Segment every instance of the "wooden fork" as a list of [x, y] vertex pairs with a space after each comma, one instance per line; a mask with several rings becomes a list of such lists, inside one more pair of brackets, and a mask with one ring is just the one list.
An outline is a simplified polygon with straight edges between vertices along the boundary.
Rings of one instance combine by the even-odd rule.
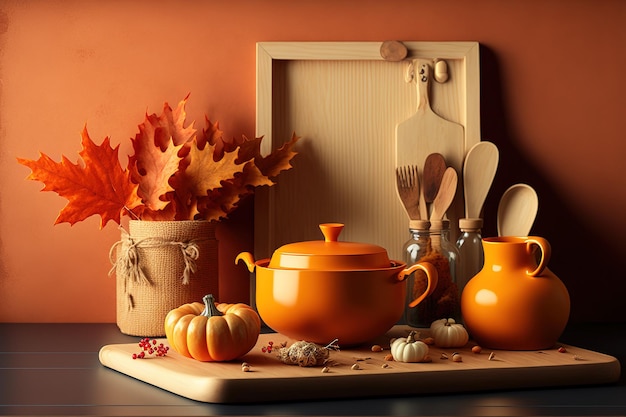
[[420, 220], [419, 202], [420, 192], [420, 187], [417, 166], [404, 166], [396, 168], [396, 177], [398, 194], [404, 206], [406, 212], [410, 220]]

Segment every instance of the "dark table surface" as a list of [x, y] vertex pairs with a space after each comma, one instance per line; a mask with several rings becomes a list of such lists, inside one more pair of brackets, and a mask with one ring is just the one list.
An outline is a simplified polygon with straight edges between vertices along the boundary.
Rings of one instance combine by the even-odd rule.
[[[0, 415], [23, 415], [176, 416], [223, 415], [420, 415], [441, 416], [458, 415], [529, 416], [626, 415], [626, 383], [623, 373], [618, 383], [605, 385], [481, 392], [463, 394], [410, 396], [260, 404], [210, 404], [193, 401], [137, 380], [102, 366], [98, 359], [98, 350], [106, 344], [138, 342], [139, 338], [121, 334], [115, 324], [24, 324], [0, 323]], [[623, 364], [626, 357], [626, 323], [620, 324], [585, 324], [568, 326], [560, 342], [615, 356]]]

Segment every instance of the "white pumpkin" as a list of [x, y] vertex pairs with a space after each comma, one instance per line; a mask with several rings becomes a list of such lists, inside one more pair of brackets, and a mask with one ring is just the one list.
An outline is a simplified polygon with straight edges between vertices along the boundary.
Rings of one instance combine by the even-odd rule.
[[469, 334], [463, 325], [456, 323], [454, 319], [450, 318], [446, 319], [441, 319], [433, 322], [430, 327], [430, 333], [434, 340], [436, 346], [441, 347], [463, 347], [469, 340]]
[[421, 341], [415, 339], [415, 331], [411, 331], [407, 338], [400, 338], [396, 339], [392, 342], [390, 347], [392, 356], [393, 356], [394, 360], [401, 362], [410, 362], [410, 363], [423, 361], [426, 357], [429, 351], [428, 345]]

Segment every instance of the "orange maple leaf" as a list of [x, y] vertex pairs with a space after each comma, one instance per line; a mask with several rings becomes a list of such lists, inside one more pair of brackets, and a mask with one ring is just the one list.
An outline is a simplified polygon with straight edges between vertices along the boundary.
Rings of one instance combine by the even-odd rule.
[[147, 129], [151, 129], [155, 132], [148, 131], [147, 134], [155, 137], [155, 145], [164, 148], [171, 137], [174, 146], [176, 146], [188, 143], [196, 134], [193, 121], [188, 127], [184, 127], [186, 115], [185, 105], [190, 95], [187, 95], [184, 99], [179, 102], [175, 110], [173, 110], [166, 101], [164, 104], [162, 114], [158, 116], [156, 114], [146, 115], [146, 122], [142, 125]]
[[72, 225], [93, 215], [101, 215], [101, 229], [111, 220], [119, 224], [121, 214], [125, 214], [141, 204], [141, 200], [137, 196], [137, 185], [130, 181], [129, 172], [121, 167], [118, 157], [119, 144], [113, 149], [107, 136], [99, 146], [90, 140], [86, 127], [81, 132], [82, 144], [83, 148], [79, 153], [85, 165], [74, 164], [63, 155], [61, 162], [56, 162], [41, 152], [38, 161], [19, 158], [17, 162], [30, 168], [32, 172], [27, 179], [40, 181], [44, 183], [43, 191], [52, 191], [67, 199], [69, 203], [61, 210], [54, 224], [66, 222]]
[[192, 139], [189, 151], [187, 164], [184, 170], [179, 170], [172, 178], [171, 183], [176, 192], [178, 199], [188, 206], [190, 210], [189, 215], [191, 220], [198, 213], [197, 204], [198, 197], [202, 197], [208, 195], [209, 191], [218, 188], [222, 186], [222, 182], [234, 178], [236, 173], [243, 171], [243, 165], [236, 164], [237, 152], [224, 152], [222, 158], [216, 161], [214, 158], [215, 146], [208, 143], [206, 143], [203, 149], [199, 148], [195, 139]]
[[[208, 143], [215, 146], [215, 153], [216, 158], [220, 158], [222, 153], [225, 151], [225, 145], [227, 145], [223, 139], [223, 131], [219, 127], [219, 123], [218, 121], [214, 123], [209, 119], [205, 115], [206, 128], [202, 130], [202, 135], [197, 137], [197, 146], [202, 149]], [[234, 149], [230, 149], [227, 151], [231, 151]]]
[[273, 151], [268, 155], [264, 157], [257, 153], [255, 157], [255, 163], [262, 173], [268, 177], [272, 178], [278, 176], [280, 172], [291, 169], [292, 167], [290, 160], [298, 153], [292, 150], [295, 144], [300, 138], [293, 132], [292, 138], [277, 149]]
[[[174, 123], [171, 119], [171, 110], [168, 106], [159, 118], [147, 116], [143, 124], [139, 125], [139, 133], [131, 140], [135, 154], [129, 157], [129, 169], [135, 182], [139, 185], [138, 194], [142, 199], [147, 209], [154, 211], [163, 209], [170, 203], [164, 199], [165, 194], [173, 190], [168, 180], [178, 171], [181, 160], [179, 153], [184, 144], [174, 145], [174, 138], [184, 136], [180, 131], [184, 121]], [[184, 100], [179, 107], [183, 107]]]
[[233, 179], [221, 182], [221, 187], [210, 191], [207, 196], [198, 198], [198, 210], [200, 217], [209, 220], [218, 220], [225, 217], [236, 208], [240, 200], [247, 195], [253, 193], [254, 187], [266, 185], [271, 186], [274, 182], [262, 174], [252, 161], [250, 161], [244, 165], [241, 173], [237, 173]]

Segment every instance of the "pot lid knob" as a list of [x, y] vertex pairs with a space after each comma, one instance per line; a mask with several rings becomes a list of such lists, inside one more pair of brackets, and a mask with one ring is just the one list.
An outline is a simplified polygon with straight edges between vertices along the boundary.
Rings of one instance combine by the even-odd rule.
[[325, 223], [319, 225], [326, 242], [337, 242], [340, 234], [344, 227], [344, 224], [340, 223]]

